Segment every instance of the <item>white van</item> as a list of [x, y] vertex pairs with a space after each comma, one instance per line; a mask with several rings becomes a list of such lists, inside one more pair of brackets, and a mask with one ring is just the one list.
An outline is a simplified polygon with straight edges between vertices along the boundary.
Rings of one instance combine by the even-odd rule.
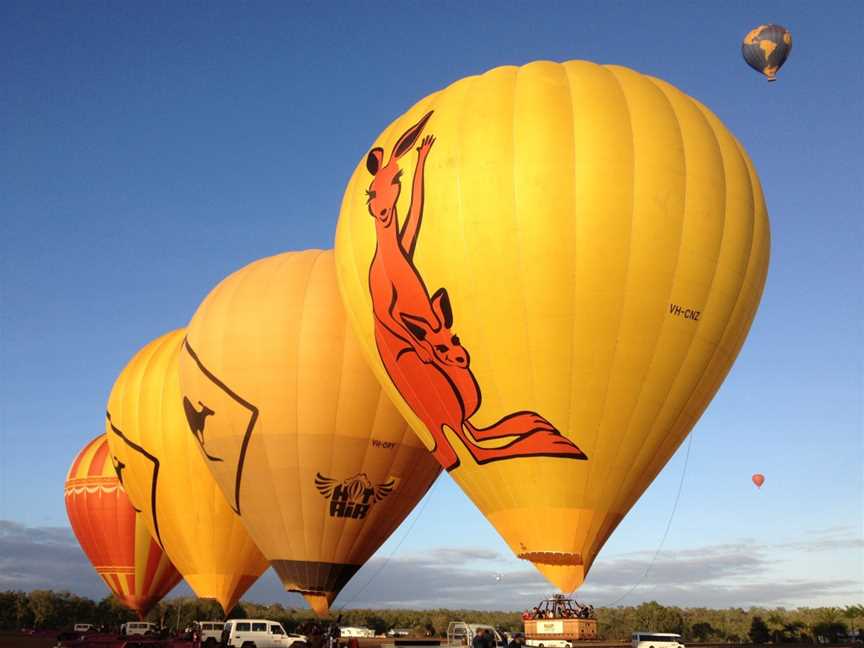
[[271, 620], [251, 619], [232, 619], [225, 622], [221, 636], [222, 648], [306, 648], [306, 636], [286, 633], [280, 623]]
[[194, 621], [193, 625], [193, 629], [197, 629], [200, 639], [201, 645], [206, 648], [212, 648], [218, 645], [221, 639], [224, 623], [215, 621]]
[[681, 634], [665, 633], [636, 632], [632, 634], [632, 648], [685, 648], [681, 641]]
[[154, 623], [150, 622], [128, 622], [121, 625], [120, 630], [121, 634], [127, 636], [145, 635], [145, 634], [150, 633], [154, 634], [159, 632], [158, 626]]

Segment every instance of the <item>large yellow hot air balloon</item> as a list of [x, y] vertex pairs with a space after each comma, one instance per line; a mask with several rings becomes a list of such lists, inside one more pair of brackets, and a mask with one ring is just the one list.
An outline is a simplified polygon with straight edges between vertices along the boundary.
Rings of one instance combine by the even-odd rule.
[[101, 434], [86, 445], [75, 458], [66, 477], [64, 493], [67, 512], [71, 526], [84, 552], [99, 575], [120, 602], [144, 619], [151, 608], [180, 582], [181, 576], [151, 536], [141, 514], [136, 512], [121, 484], [122, 468], [112, 462], [105, 434]]
[[187, 341], [180, 358], [181, 382], [190, 420], [211, 471], [287, 589], [300, 592], [320, 615], [325, 613], [336, 594], [408, 514], [441, 471], [385, 395], [367, 365], [346, 321], [338, 292], [332, 251], [289, 252], [255, 262], [224, 279], [203, 301], [189, 325]]
[[499, 68], [460, 81], [425, 98], [385, 129], [353, 174], [345, 192], [336, 235], [337, 272], [350, 319], [379, 379], [418, 435], [520, 557], [531, 561], [550, 581], [568, 593], [580, 585], [602, 545], [689, 432], [729, 370], [747, 334], [762, 293], [769, 257], [769, 226], [759, 182], [744, 149], [708, 109], [668, 84], [625, 68], [574, 61]]
[[198, 597], [216, 599], [227, 614], [243, 594], [267, 568], [267, 562], [222, 494], [200, 455], [198, 434], [189, 428], [179, 385], [178, 358], [186, 331], [181, 329], [167, 334], [149, 343], [134, 356], [115, 381], [108, 403], [106, 433], [115, 465], [122, 467], [123, 484], [152, 532]]

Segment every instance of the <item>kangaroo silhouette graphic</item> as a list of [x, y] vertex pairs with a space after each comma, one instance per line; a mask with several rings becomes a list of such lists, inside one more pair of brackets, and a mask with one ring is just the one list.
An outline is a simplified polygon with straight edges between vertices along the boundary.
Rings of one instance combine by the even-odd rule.
[[119, 460], [116, 456], [112, 455], [112, 465], [115, 473], [121, 485], [124, 485], [124, 479], [122, 474], [124, 469], [126, 468], [126, 464]]
[[[112, 461], [112, 465], [115, 473], [121, 486], [125, 489], [124, 479], [123, 474], [124, 469], [126, 468], [126, 464], [119, 460], [120, 459], [113, 455], [111, 457]], [[141, 510], [132, 505], [133, 510], [138, 513], [142, 512]], [[130, 504], [131, 506], [131, 499]]]
[[[368, 279], [373, 310], [375, 339], [380, 358], [393, 384], [413, 411], [423, 422], [434, 439], [433, 455], [448, 472], [459, 466], [461, 460], [445, 434], [448, 428], [455, 434], [478, 464], [520, 457], [544, 456], [586, 460], [587, 456], [539, 413], [528, 411], [513, 412], [486, 428], [477, 428], [469, 421], [481, 406], [481, 390], [470, 368], [470, 355], [452, 330], [454, 318], [450, 298], [445, 288], [440, 288], [430, 295], [423, 279], [413, 260], [423, 216], [425, 163], [437, 138], [430, 134], [425, 136], [417, 149], [418, 156], [413, 178], [408, 213], [400, 229], [397, 208], [403, 172], [398, 162], [414, 145], [432, 115], [431, 110], [399, 137], [385, 165], [383, 148], [375, 147], [367, 154], [366, 167], [373, 178], [366, 193], [369, 214], [375, 219], [376, 248], [370, 265]], [[481, 441], [514, 437], [509, 442], [494, 448], [482, 447]]]
[[223, 459], [209, 454], [205, 448], [204, 431], [207, 417], [216, 413], [200, 401], [198, 403], [202, 409], [197, 411], [194, 406], [188, 398], [184, 396], [183, 401], [184, 410], [189, 426], [200, 446], [205, 456], [211, 461], [221, 462]]

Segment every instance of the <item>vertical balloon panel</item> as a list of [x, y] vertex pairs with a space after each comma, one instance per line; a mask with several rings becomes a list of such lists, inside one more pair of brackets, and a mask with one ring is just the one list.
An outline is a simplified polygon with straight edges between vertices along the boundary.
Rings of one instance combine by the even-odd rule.
[[[337, 272], [349, 317], [376, 374], [414, 429], [518, 555], [531, 561], [557, 585], [568, 592], [580, 584], [606, 539], [680, 444], [708, 404], [742, 345], [762, 293], [768, 263], [768, 222], [757, 177], [739, 144], [707, 109], [668, 84], [623, 68], [575, 61], [500, 68], [462, 80], [424, 99], [386, 129], [348, 182], [336, 234]], [[401, 183], [400, 193], [387, 189], [389, 182]]]

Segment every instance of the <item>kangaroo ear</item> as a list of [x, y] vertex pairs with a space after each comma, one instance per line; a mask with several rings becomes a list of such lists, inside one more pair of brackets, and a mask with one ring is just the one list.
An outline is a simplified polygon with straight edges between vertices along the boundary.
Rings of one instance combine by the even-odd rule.
[[446, 288], [439, 288], [433, 295], [431, 299], [431, 303], [433, 311], [436, 315], [443, 326], [448, 329], [452, 327], [453, 321], [452, 308]]
[[372, 176], [376, 175], [383, 159], [383, 149], [379, 147], [375, 147], [368, 154], [366, 163], [367, 169]]
[[424, 326], [425, 322], [419, 318], [404, 314], [401, 315], [402, 322], [413, 336], [419, 341], [423, 341], [426, 339], [427, 331]]
[[430, 111], [425, 115], [414, 125], [407, 130], [400, 138], [394, 147], [392, 156], [395, 158], [399, 158], [411, 149], [417, 139], [434, 111]]

